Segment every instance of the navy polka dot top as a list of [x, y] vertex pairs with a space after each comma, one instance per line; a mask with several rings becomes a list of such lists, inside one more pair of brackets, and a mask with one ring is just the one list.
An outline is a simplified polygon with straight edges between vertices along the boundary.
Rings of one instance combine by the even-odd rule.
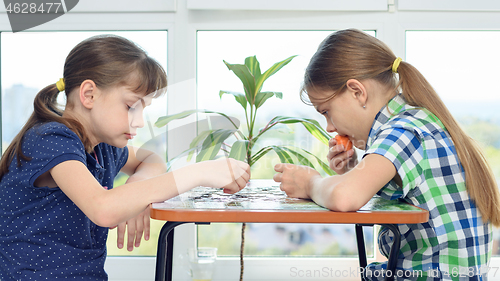
[[95, 155], [86, 153], [83, 144], [76, 134], [63, 124], [52, 122], [30, 129], [23, 138], [22, 148], [25, 155], [32, 158], [31, 162], [22, 160], [19, 168], [15, 157], [9, 167], [9, 172], [3, 176], [0, 182], [0, 281], [13, 280], [107, 280], [107, 275], [103, 268], [106, 255], [106, 242], [108, 229], [95, 225], [59, 188], [35, 187], [34, 182], [38, 177], [58, 164], [72, 159], [83, 162], [102, 186], [113, 187], [113, 180], [128, 159], [128, 149], [115, 147], [102, 143], [95, 147]]

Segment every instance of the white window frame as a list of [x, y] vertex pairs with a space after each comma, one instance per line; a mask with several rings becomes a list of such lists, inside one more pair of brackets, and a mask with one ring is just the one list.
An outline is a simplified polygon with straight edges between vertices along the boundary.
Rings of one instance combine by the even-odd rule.
[[[98, 0], [86, 0], [84, 1], [79, 1], [77, 5], [70, 11], [73, 13], [119, 13], [123, 12], [128, 13], [132, 12], [135, 13], [148, 13], [153, 12], [157, 13], [168, 12], [175, 12], [177, 1], [175, 0], [147, 0], [143, 1], [129, 0], [108, 0], [104, 1]], [[5, 5], [0, 5], [0, 13], [6, 13]]]
[[[353, 7], [351, 11], [342, 11], [331, 8], [321, 11], [294, 10], [289, 8], [290, 0], [280, 0], [284, 9], [261, 10], [249, 7], [228, 10], [215, 5], [224, 1], [214, 1], [214, 6], [202, 8], [198, 0], [145, 0], [141, 1], [127, 0], [84, 0], [74, 10], [52, 21], [32, 29], [32, 31], [157, 30], [168, 30], [168, 65], [169, 85], [177, 85], [176, 89], [182, 89], [182, 95], [170, 90], [168, 94], [168, 111], [177, 111], [196, 108], [196, 34], [198, 30], [334, 30], [352, 28], [375, 30], [378, 38], [387, 43], [398, 56], [405, 58], [405, 30], [500, 30], [500, 12], [496, 1], [475, 1], [482, 4], [480, 11], [462, 12], [465, 8], [475, 10], [467, 6], [462, 6], [463, 9], [450, 9], [445, 13], [439, 13], [443, 8], [431, 0], [421, 1], [426, 3], [426, 8], [408, 8], [405, 3], [419, 1], [398, 0], [405, 10], [399, 10], [392, 0], [388, 0], [388, 11], [361, 12]], [[294, 278], [289, 275], [292, 267], [303, 269], [321, 269], [325, 267], [340, 271], [357, 267], [358, 263], [356, 258], [247, 258], [245, 262], [245, 280], [278, 280], [293, 279], [316, 280], [312, 278]], [[110, 280], [152, 280], [154, 275], [155, 258], [143, 257], [109, 257], [105, 267], [110, 275]], [[196, 244], [196, 229], [194, 224], [186, 224], [175, 229], [174, 265], [179, 265], [177, 257]], [[218, 280], [235, 280], [239, 275], [239, 258], [220, 258], [214, 278]], [[0, 31], [11, 31], [6, 11], [0, 9]], [[178, 266], [174, 266], [174, 280], [189, 280], [188, 276]], [[490, 266], [495, 267], [500, 266], [500, 258], [492, 258]], [[329, 278], [337, 280], [359, 280], [359, 278]], [[458, 1], [446, 0], [455, 5]], [[350, 2], [346, 0], [337, 2]]]
[[438, 0], [440, 1], [432, 0], [398, 0], [398, 10], [403, 11], [467, 11], [465, 12], [474, 11], [480, 11], [485, 12], [500, 11], [500, 2], [495, 0], [480, 0], [468, 1], [446, 0]]
[[315, 0], [303, 1], [299, 0], [293, 1], [287, 1], [285, 6], [283, 0], [261, 0], [245, 1], [223, 0], [212, 0], [208, 1], [204, 0], [187, 0], [187, 8], [191, 10], [262, 10], [289, 11], [388, 11], [388, 5], [387, 0], [352, 0], [348, 1], [342, 0]]

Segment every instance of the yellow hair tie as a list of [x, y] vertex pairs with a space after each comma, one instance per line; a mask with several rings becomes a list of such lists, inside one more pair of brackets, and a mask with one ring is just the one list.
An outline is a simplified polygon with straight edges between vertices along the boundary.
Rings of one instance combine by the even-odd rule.
[[393, 73], [397, 73], [399, 71], [397, 71], [400, 64], [402, 60], [399, 56], [398, 59], [397, 57], [393, 63], [392, 67], [392, 71]]
[[60, 78], [59, 81], [56, 82], [56, 86], [59, 91], [61, 92], [65, 90], [65, 85], [64, 78]]

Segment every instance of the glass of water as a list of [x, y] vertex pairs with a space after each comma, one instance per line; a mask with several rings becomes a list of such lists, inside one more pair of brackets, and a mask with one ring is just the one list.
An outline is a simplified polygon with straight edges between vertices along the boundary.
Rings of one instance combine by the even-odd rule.
[[189, 260], [190, 268], [190, 274], [193, 281], [211, 281], [217, 256], [217, 248], [209, 247], [200, 247], [198, 248], [190, 248], [188, 251]]

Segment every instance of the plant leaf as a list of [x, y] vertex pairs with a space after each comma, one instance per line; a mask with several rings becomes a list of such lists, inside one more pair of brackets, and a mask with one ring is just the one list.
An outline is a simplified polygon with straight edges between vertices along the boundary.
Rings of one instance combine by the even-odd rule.
[[311, 124], [313, 123], [302, 122], [302, 125], [315, 137], [319, 140], [326, 145], [328, 145], [329, 140], [331, 137], [323, 130], [318, 126], [320, 125]]
[[259, 92], [256, 96], [255, 100], [255, 104], [256, 108], [258, 108], [263, 105], [266, 100], [275, 95], [279, 98], [281, 99], [282, 97], [282, 93], [280, 92]]
[[298, 152], [291, 149], [287, 147], [282, 147], [282, 149], [290, 153], [296, 157], [298, 161], [299, 164], [311, 167], [311, 168], [315, 168], [313, 164], [308, 159]]
[[159, 128], [160, 127], [162, 127], [166, 125], [170, 122], [177, 119], [182, 119], [187, 117], [197, 112], [200, 112], [197, 110], [188, 110], [176, 114], [159, 117], [155, 123], [155, 126]]
[[219, 95], [221, 98], [223, 94], [229, 94], [233, 95], [236, 101], [237, 101], [245, 110], [247, 106], [247, 101], [246, 96], [241, 93], [237, 92], [225, 91], [220, 90]]
[[260, 150], [251, 157], [249, 165], [251, 166], [256, 162], [268, 152], [271, 151], [272, 148], [269, 146], [267, 147], [265, 147]]
[[258, 80], [256, 78], [255, 85], [255, 89], [259, 92], [261, 91], [264, 81], [274, 74], [291, 61], [297, 55], [295, 55], [276, 63], [267, 70], [260, 76]]
[[209, 130], [208, 130], [200, 132], [191, 142], [190, 145], [189, 153], [186, 161], [191, 161], [192, 157], [196, 151], [197, 150], [193, 150], [193, 148], [198, 148], [202, 146], [199, 143], [207, 137], [213, 131]]
[[195, 161], [199, 162], [207, 160], [213, 160], [218, 153], [219, 152], [223, 142], [237, 130], [218, 129], [212, 132], [206, 137], [202, 145], [202, 149], [198, 154]]
[[294, 163], [293, 159], [285, 150], [278, 146], [271, 146], [271, 147], [276, 153], [280, 159], [281, 163], [289, 163], [293, 164]]
[[251, 73], [249, 69], [246, 65], [242, 64], [230, 64], [224, 60], [223, 62], [225, 63], [229, 70], [233, 71], [236, 76], [240, 79], [243, 84], [245, 90], [245, 94], [247, 98], [247, 101], [253, 104], [255, 97], [256, 89], [254, 76]]
[[276, 116], [270, 121], [266, 127], [261, 129], [259, 133], [254, 139], [257, 139], [268, 130], [277, 124], [281, 123], [286, 124], [301, 123], [313, 136], [323, 143], [327, 145], [329, 140], [331, 137], [320, 125], [316, 120], [303, 118], [292, 117], [280, 116]]
[[254, 77], [257, 82], [261, 75], [260, 64], [255, 55], [251, 57], [247, 57], [245, 60], [245, 64], [248, 68]]
[[193, 110], [187, 110], [176, 114], [159, 117], [155, 123], [156, 128], [157, 127], [162, 127], [166, 125], [170, 122], [174, 120], [181, 119], [185, 118], [195, 113], [197, 113], [218, 114], [224, 117], [230, 121], [234, 126], [236, 128], [238, 128], [231, 118], [227, 115], [223, 113], [208, 110], [200, 109], [197, 109]]
[[266, 100], [273, 96], [274, 96], [274, 92], [258, 92], [255, 99], [255, 107], [258, 108], [263, 105]]
[[302, 149], [304, 152], [314, 157], [317, 161], [317, 162], [323, 170], [324, 171], [330, 176], [336, 174], [333, 170], [329, 169], [331, 168], [321, 160], [315, 155], [311, 153], [306, 150]]
[[229, 154], [229, 158], [233, 158], [237, 160], [244, 161], [245, 161], [247, 156], [247, 152], [249, 141], [245, 140], [239, 140], [234, 143], [233, 144], [231, 150]]

